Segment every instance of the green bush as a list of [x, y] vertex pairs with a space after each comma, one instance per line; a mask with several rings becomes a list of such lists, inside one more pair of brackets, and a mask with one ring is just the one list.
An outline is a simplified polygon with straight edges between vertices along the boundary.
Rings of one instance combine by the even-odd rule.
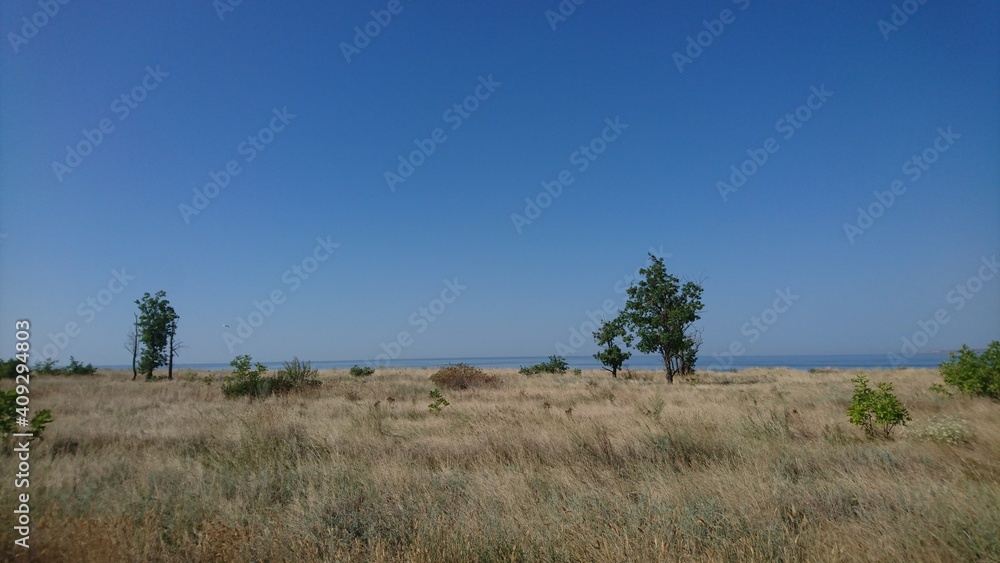
[[[31, 373], [45, 375], [91, 375], [95, 374], [97, 370], [93, 365], [89, 363], [85, 365], [78, 361], [71, 355], [69, 364], [63, 368], [56, 365], [56, 360], [51, 358], [44, 361], [36, 362], [31, 369]], [[2, 369], [7, 370], [6, 362]], [[13, 364], [10, 369], [14, 369], [15, 364]], [[6, 371], [4, 371], [4, 375], [6, 378]], [[14, 360], [9, 361], [14, 363]], [[15, 377], [11, 375], [8, 377]]]
[[274, 395], [286, 394], [292, 391], [319, 386], [321, 382], [316, 379], [318, 372], [312, 368], [310, 362], [301, 363], [297, 358], [293, 358], [292, 362], [285, 362], [284, 367], [271, 377], [265, 376], [267, 369], [264, 365], [257, 363], [251, 368], [252, 358], [248, 355], [242, 355], [235, 358], [231, 363], [233, 369], [232, 373], [224, 378], [222, 389], [225, 396], [231, 398], [247, 396], [253, 399], [261, 399]]
[[549, 356], [548, 361], [540, 363], [530, 367], [521, 366], [519, 373], [526, 375], [532, 375], [542, 373], [556, 373], [560, 374], [565, 373], [568, 369], [568, 364], [563, 356]]
[[279, 387], [284, 391], [289, 391], [302, 388], [308, 388], [317, 387], [323, 383], [318, 380], [318, 371], [311, 367], [311, 362], [302, 362], [296, 357], [290, 362], [284, 362], [284, 367], [277, 372], [275, 379], [280, 381]]
[[[0, 392], [0, 438], [5, 443], [12, 433], [26, 432], [28, 428], [19, 428], [16, 422], [18, 418], [26, 418], [29, 413], [28, 407], [18, 405], [16, 401], [19, 393], [15, 390]], [[37, 412], [28, 422], [34, 436], [40, 438], [47, 424], [53, 420], [50, 409], [45, 409]]]
[[56, 360], [51, 358], [41, 362], [36, 362], [32, 368], [32, 372], [36, 374], [53, 375], [58, 373], [59, 371], [56, 365]]
[[261, 398], [270, 393], [270, 386], [262, 381], [267, 370], [266, 366], [258, 362], [255, 366], [251, 366], [252, 359], [250, 355], [239, 355], [230, 364], [233, 368], [232, 372], [224, 378], [222, 389], [224, 395], [228, 398], [233, 398], [243, 396], [248, 396], [252, 399]]
[[961, 351], [950, 353], [948, 361], [941, 363], [940, 370], [945, 384], [955, 388], [963, 393], [975, 396], [984, 396], [1000, 400], [1000, 341], [993, 341], [980, 356], [963, 344]]
[[16, 368], [21, 362], [13, 357], [9, 360], [4, 360], [0, 359], [0, 378], [7, 378], [14, 379], [18, 374]]
[[460, 363], [442, 367], [440, 370], [430, 377], [431, 381], [435, 383], [438, 387], [453, 389], [465, 389], [475, 387], [496, 385], [499, 382], [496, 376], [486, 374], [480, 368], [465, 364]]
[[365, 377], [373, 375], [375, 370], [371, 366], [362, 367], [355, 365], [349, 370], [350, 375], [356, 377]]
[[894, 427], [900, 424], [905, 425], [906, 421], [911, 420], [909, 413], [896, 396], [892, 394], [892, 384], [887, 382], [879, 383], [876, 390], [868, 386], [869, 380], [865, 375], [860, 375], [850, 381], [855, 383], [854, 394], [847, 414], [851, 423], [862, 428], [868, 437], [882, 436], [888, 439]]

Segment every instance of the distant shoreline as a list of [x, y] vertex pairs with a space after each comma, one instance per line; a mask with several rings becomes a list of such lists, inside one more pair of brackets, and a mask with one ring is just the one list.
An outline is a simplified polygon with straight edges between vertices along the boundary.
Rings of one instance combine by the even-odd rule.
[[[837, 355], [758, 356], [745, 356], [733, 358], [701, 356], [696, 365], [696, 370], [707, 371], [723, 371], [765, 367], [808, 370], [813, 369], [887, 369], [908, 367], [913, 368], [935, 368], [948, 359], [948, 352], [928, 352], [916, 354], [900, 365], [893, 365], [887, 354]], [[314, 360], [299, 358], [304, 361], [310, 361], [315, 369], [348, 369], [354, 365], [371, 365], [377, 369], [410, 368], [433, 368], [455, 363], [465, 363], [485, 368], [517, 368], [545, 361], [548, 357], [531, 356], [525, 357], [414, 358], [393, 360], [384, 365], [368, 360]], [[662, 362], [658, 356], [639, 355], [632, 358], [628, 364], [633, 370], [651, 370], [662, 369]], [[601, 368], [600, 364], [591, 356], [566, 356], [570, 368], [589, 369]], [[229, 363], [192, 363], [174, 365], [175, 372], [187, 369], [200, 370], [229, 370]], [[287, 360], [261, 362], [270, 369], [279, 369]], [[132, 369], [129, 364], [100, 365], [104, 369]]]

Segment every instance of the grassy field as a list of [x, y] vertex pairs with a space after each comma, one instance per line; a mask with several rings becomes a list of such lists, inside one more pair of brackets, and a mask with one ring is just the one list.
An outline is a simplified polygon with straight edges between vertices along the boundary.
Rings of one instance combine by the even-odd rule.
[[[682, 560], [825, 561], [1000, 560], [1000, 404], [991, 400], [940, 396], [927, 389], [941, 378], [935, 370], [870, 371], [873, 382], [890, 381], [915, 420], [889, 440], [868, 440], [845, 419], [855, 371], [812, 373], [780, 369], [752, 369], [736, 373], [702, 374], [699, 383], [666, 385], [660, 375], [645, 372], [640, 380], [613, 380], [603, 372], [525, 377], [512, 370], [486, 370], [500, 377], [499, 387], [443, 392], [450, 404], [439, 415], [428, 412], [431, 370], [399, 369], [358, 380], [341, 371], [321, 371], [322, 387], [315, 391], [257, 402], [223, 399], [218, 372], [212, 385], [199, 381], [132, 382], [128, 373], [32, 378], [32, 406], [52, 409], [55, 420], [33, 449], [31, 461], [32, 561], [669, 561]], [[13, 543], [15, 457], [0, 455], [1, 560], [30, 560]]]

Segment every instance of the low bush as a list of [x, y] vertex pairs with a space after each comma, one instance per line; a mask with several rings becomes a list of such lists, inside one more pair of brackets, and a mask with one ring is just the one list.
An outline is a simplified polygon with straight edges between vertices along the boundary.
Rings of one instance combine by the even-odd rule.
[[876, 390], [868, 387], [869, 379], [862, 374], [851, 380], [855, 385], [853, 397], [847, 414], [851, 423], [862, 428], [868, 437], [874, 437], [880, 435], [888, 439], [894, 427], [901, 424], [905, 425], [906, 421], [911, 420], [909, 413], [896, 396], [892, 394], [892, 384], [887, 382], [879, 383]]
[[375, 371], [373, 367], [367, 366], [363, 368], [355, 364], [349, 371], [350, 375], [354, 377], [365, 377], [373, 375]]
[[1000, 341], [993, 341], [981, 355], [963, 345], [960, 351], [951, 353], [948, 361], [941, 363], [940, 370], [945, 384], [955, 388], [968, 395], [989, 397], [995, 399], [1000, 399]]
[[496, 385], [499, 381], [496, 376], [486, 374], [480, 368], [462, 363], [447, 365], [430, 377], [431, 381], [435, 383], [438, 387], [452, 389], [466, 389], [475, 387], [490, 386]]
[[16, 367], [20, 364], [20, 361], [12, 357], [10, 360], [4, 360], [0, 359], [0, 378], [8, 378], [13, 379], [18, 375]]
[[5, 443], [12, 433], [28, 432], [27, 424], [36, 438], [40, 438], [47, 424], [53, 421], [50, 409], [38, 410], [31, 419], [26, 419], [31, 410], [25, 405], [19, 405], [17, 399], [19, 395], [16, 390], [0, 392], [0, 439]]
[[232, 373], [224, 378], [222, 390], [226, 398], [233, 398], [247, 396], [252, 399], [262, 399], [272, 395], [286, 394], [292, 391], [319, 386], [321, 382], [316, 379], [318, 372], [312, 368], [310, 362], [301, 363], [297, 358], [293, 358], [292, 362], [285, 362], [284, 367], [271, 377], [266, 377], [267, 367], [258, 362], [251, 367], [252, 359], [249, 355], [241, 355], [236, 357], [230, 364], [233, 368]]
[[560, 356], [549, 356], [548, 361], [537, 364], [533, 366], [527, 367], [522, 366], [518, 372], [524, 375], [533, 375], [541, 373], [553, 373], [560, 374], [565, 373], [568, 369], [568, 364], [565, 358]]
[[[62, 367], [57, 367], [55, 359], [48, 359], [44, 361], [36, 362], [31, 368], [31, 373], [43, 375], [92, 375], [96, 373], [97, 369], [90, 363], [84, 365], [71, 356], [69, 365]], [[13, 359], [8, 361], [4, 361], [0, 360], [0, 373], [2, 373], [2, 377], [14, 377], [14, 371], [18, 362]]]
[[283, 368], [277, 372], [275, 379], [281, 382], [280, 387], [284, 390], [290, 391], [296, 389], [318, 387], [323, 383], [317, 379], [319, 372], [311, 367], [311, 362], [302, 362], [295, 356], [291, 362], [285, 362]]

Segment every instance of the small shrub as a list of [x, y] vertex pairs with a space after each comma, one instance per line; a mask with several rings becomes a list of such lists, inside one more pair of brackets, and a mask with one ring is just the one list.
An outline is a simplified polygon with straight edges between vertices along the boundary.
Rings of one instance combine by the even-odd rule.
[[248, 395], [251, 399], [263, 397], [270, 393], [270, 386], [262, 383], [267, 369], [264, 365], [258, 362], [255, 366], [251, 367], [252, 359], [250, 355], [239, 355], [230, 364], [233, 368], [232, 372], [224, 378], [222, 389], [224, 395], [228, 398], [233, 398]]
[[355, 365], [349, 370], [350, 375], [354, 377], [365, 377], [373, 375], [375, 370], [371, 366], [362, 367]]
[[876, 390], [868, 387], [869, 379], [862, 374], [851, 380], [855, 385], [853, 397], [847, 414], [851, 423], [862, 428], [868, 437], [874, 437], [880, 435], [888, 439], [894, 427], [900, 424], [905, 425], [906, 421], [911, 420], [909, 413], [896, 396], [892, 394], [892, 384], [887, 382], [879, 383]]
[[283, 368], [278, 371], [275, 379], [280, 382], [277, 387], [285, 391], [289, 391], [298, 389], [318, 387], [323, 383], [318, 380], [318, 371], [311, 367], [311, 362], [300, 362], [296, 356], [291, 362], [284, 362]]
[[11, 358], [10, 360], [0, 360], [0, 378], [7, 378], [14, 379], [18, 375], [17, 371], [17, 367], [21, 362], [15, 358]]
[[292, 362], [285, 362], [284, 367], [271, 377], [266, 377], [267, 368], [259, 362], [251, 369], [251, 357], [247, 355], [235, 357], [231, 364], [234, 368], [231, 374], [226, 376], [222, 387], [224, 395], [229, 398], [241, 396], [248, 396], [252, 399], [258, 398], [262, 399], [272, 395], [286, 394], [292, 391], [319, 386], [321, 382], [316, 379], [318, 372], [312, 368], [310, 362], [302, 363], [297, 358], [293, 358]]
[[578, 368], [576, 368], [572, 370], [573, 375], [578, 376], [579, 376], [582, 374], [582, 370]]
[[72, 356], [70, 356], [70, 363], [64, 367], [57, 367], [56, 360], [51, 358], [41, 362], [36, 362], [31, 370], [34, 374], [51, 375], [91, 375], [95, 374], [97, 370], [93, 365], [89, 363], [85, 365], [78, 361]]
[[36, 362], [32, 368], [32, 372], [37, 374], [52, 375], [56, 374], [59, 371], [56, 367], [56, 359], [51, 358], [41, 362]]
[[973, 434], [966, 421], [956, 417], [949, 416], [941, 418], [933, 418], [928, 423], [917, 426], [910, 431], [910, 435], [919, 440], [926, 440], [954, 446], [969, 444], [973, 439]]
[[63, 373], [71, 375], [92, 375], [96, 373], [96, 369], [93, 365], [89, 363], [85, 365], [75, 360], [75, 358], [71, 355], [69, 365], [61, 370], [58, 370]]
[[434, 399], [434, 401], [428, 405], [429, 412], [437, 414], [441, 412], [442, 409], [450, 404], [442, 395], [439, 388], [435, 388], [430, 393], [430, 398]]
[[960, 351], [949, 354], [949, 360], [942, 363], [940, 369], [945, 384], [955, 388], [963, 393], [975, 396], [984, 396], [1000, 400], [1000, 341], [993, 341], [980, 356], [963, 344]]
[[563, 356], [549, 356], [548, 361], [540, 363], [530, 367], [526, 367], [522, 366], [518, 372], [524, 375], [533, 375], [541, 373], [549, 373], [560, 374], [565, 373], [568, 369], [568, 364]]
[[466, 389], [475, 387], [492, 386], [498, 384], [498, 377], [487, 374], [477, 367], [461, 363], [457, 364], [447, 365], [430, 377], [431, 381], [441, 388], [456, 389]]
[[16, 390], [5, 391], [0, 393], [0, 438], [5, 443], [12, 433], [26, 432], [26, 428], [19, 428], [17, 422], [19, 418], [26, 420], [36, 438], [40, 438], [47, 424], [53, 421], [50, 409], [38, 410], [30, 420], [26, 419], [30, 411], [28, 407], [17, 405], [18, 394]]

